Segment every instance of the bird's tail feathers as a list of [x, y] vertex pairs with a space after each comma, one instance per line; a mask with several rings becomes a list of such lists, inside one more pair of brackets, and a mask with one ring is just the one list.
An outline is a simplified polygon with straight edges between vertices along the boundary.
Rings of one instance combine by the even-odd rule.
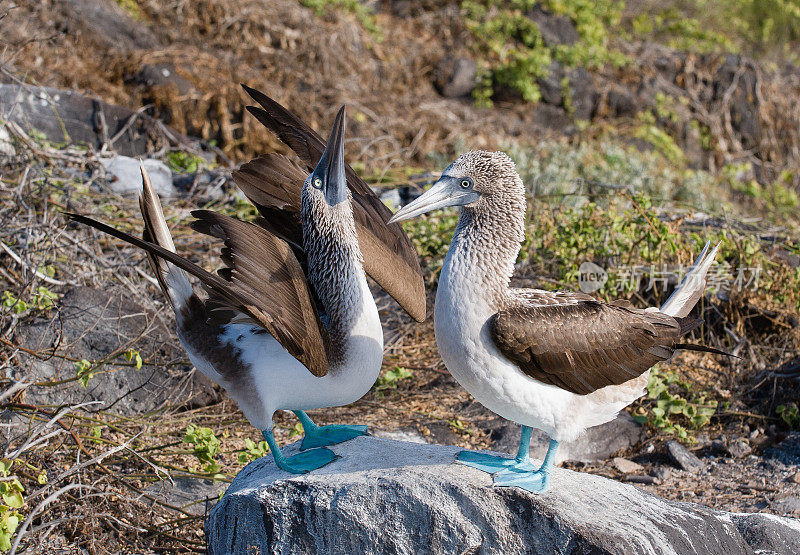
[[[149, 176], [143, 165], [141, 166], [143, 185], [139, 199], [140, 207], [144, 222], [144, 229], [143, 236], [144, 240], [154, 243], [169, 251], [176, 252], [174, 243], [166, 223], [158, 196], [154, 189]], [[167, 297], [177, 315], [186, 304], [194, 293], [186, 272], [171, 263], [148, 252], [148, 258], [162, 290]]]
[[708, 242], [677, 288], [659, 310], [663, 313], [678, 318], [687, 316], [703, 294], [706, 286], [706, 276], [720, 246], [720, 242], [709, 252], [710, 241]]
[[704, 320], [701, 318], [696, 318], [689, 316], [683, 317], [675, 317], [675, 319], [678, 323], [680, 327], [679, 334], [681, 336], [685, 335], [690, 332], [698, 328], [703, 324]]
[[713, 348], [701, 345], [685, 343], [679, 343], [674, 345], [674, 349], [679, 350], [686, 350], [711, 353], [730, 357], [739, 358], [737, 355]]

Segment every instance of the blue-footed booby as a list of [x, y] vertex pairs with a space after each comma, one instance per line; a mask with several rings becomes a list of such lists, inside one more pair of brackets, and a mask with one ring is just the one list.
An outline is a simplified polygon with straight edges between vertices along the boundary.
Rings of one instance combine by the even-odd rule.
[[[705, 276], [718, 250], [705, 248], [674, 294], [661, 308], [637, 309], [625, 301], [606, 303], [579, 292], [510, 288], [509, 283], [524, 235], [526, 202], [523, 184], [510, 157], [501, 152], [471, 151], [454, 160], [430, 190], [397, 212], [391, 221], [402, 221], [445, 206], [461, 206], [462, 212], [439, 278], [435, 304], [434, 320], [437, 345], [445, 365], [458, 382], [483, 405], [504, 418], [523, 425], [517, 457], [507, 458], [467, 451], [459, 452], [458, 461], [493, 474], [496, 486], [517, 486], [538, 494], [547, 488], [558, 444], [575, 439], [587, 428], [611, 421], [618, 412], [643, 394], [651, 366], [668, 359], [680, 348], [712, 349], [678, 343], [679, 337], [699, 325], [701, 321], [687, 316], [705, 289]], [[536, 469], [528, 458], [532, 427], [545, 431], [552, 439], [542, 465]]]
[[[400, 226], [387, 224], [390, 213], [344, 161], [345, 107], [339, 110], [327, 145], [308, 127], [278, 104], [253, 90], [259, 103], [269, 101], [271, 113], [257, 113], [270, 129], [290, 135], [290, 145], [313, 170], [304, 178], [301, 167], [278, 154], [259, 158], [245, 165], [235, 177], [248, 197], [253, 198], [262, 216], [255, 224], [207, 210], [193, 211], [192, 229], [223, 240], [221, 259], [225, 266], [213, 275], [177, 254], [157, 196], [144, 169], [140, 205], [145, 225], [143, 240], [76, 213], [70, 217], [146, 250], [154, 272], [176, 315], [178, 337], [196, 368], [224, 387], [268, 443], [277, 466], [291, 473], [304, 473], [320, 467], [337, 458], [327, 446], [367, 433], [365, 426], [315, 425], [304, 410], [345, 405], [361, 398], [377, 380], [383, 356], [383, 337], [379, 314], [365, 277], [371, 268], [394, 264], [392, 277], [378, 271], [371, 275], [417, 319], [425, 317], [424, 291], [415, 252]], [[301, 421], [305, 434], [300, 454], [284, 457], [273, 435], [273, 413], [278, 410], [292, 410]], [[198, 277], [209, 295], [204, 300], [195, 292], [186, 274]], [[397, 277], [412, 279], [401, 284]]]

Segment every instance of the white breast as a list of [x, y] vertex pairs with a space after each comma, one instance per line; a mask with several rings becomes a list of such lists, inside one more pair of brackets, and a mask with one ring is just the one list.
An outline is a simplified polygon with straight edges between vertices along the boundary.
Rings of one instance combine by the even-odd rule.
[[330, 368], [329, 373], [322, 377], [316, 377], [267, 333], [253, 333], [255, 326], [246, 324], [229, 324], [220, 338], [221, 342], [233, 346], [243, 363], [249, 366], [250, 380], [239, 383], [229, 383], [205, 360], [184, 343], [191, 360], [196, 367], [225, 388], [229, 395], [236, 400], [245, 415], [254, 426], [262, 430], [272, 430], [272, 416], [276, 410], [307, 410], [345, 405], [354, 402], [367, 393], [378, 377], [383, 357], [383, 334], [377, 309], [365, 279], [362, 279], [360, 298], [355, 299], [358, 306], [343, 360]]
[[613, 419], [619, 411], [641, 394], [642, 386], [631, 387], [627, 384], [617, 387], [607, 387], [584, 397], [535, 380], [524, 374], [496, 348], [490, 336], [488, 322], [494, 311], [485, 299], [484, 294], [469, 277], [470, 268], [447, 256], [440, 278], [435, 304], [435, 329], [437, 345], [445, 365], [458, 382], [484, 406], [506, 419], [542, 430], [557, 441], [568, 441], [578, 436], [587, 428]]

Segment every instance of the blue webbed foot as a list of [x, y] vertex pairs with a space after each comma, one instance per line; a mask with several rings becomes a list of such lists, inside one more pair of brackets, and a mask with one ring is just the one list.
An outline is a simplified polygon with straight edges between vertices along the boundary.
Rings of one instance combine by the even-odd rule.
[[493, 475], [494, 485], [498, 487], [519, 487], [529, 492], [538, 494], [544, 492], [548, 488], [550, 474], [554, 465], [555, 457], [559, 442], [551, 439], [546, 456], [541, 466], [537, 469], [529, 459], [529, 450], [532, 428], [523, 425], [522, 429], [519, 448], [516, 458], [507, 458], [489, 454], [467, 451], [460, 452], [457, 456], [457, 460], [462, 463]]
[[283, 470], [295, 474], [303, 474], [319, 468], [328, 464], [339, 458], [334, 452], [329, 449], [323, 448], [312, 449], [289, 457], [284, 456], [274, 437], [272, 430], [263, 430], [262, 434], [269, 446], [274, 458], [276, 465]]
[[499, 471], [513, 466], [521, 462], [513, 458], [508, 458], [490, 454], [471, 451], [462, 451], [457, 454], [457, 461], [463, 464], [491, 474], [493, 474]]
[[306, 449], [337, 444], [346, 441], [350, 440], [367, 433], [367, 426], [363, 425], [345, 425], [333, 424], [329, 425], [316, 427], [309, 429], [305, 429], [305, 435], [301, 445], [301, 449]]
[[497, 487], [518, 487], [535, 494], [542, 493], [548, 489], [550, 473], [549, 470], [534, 470], [530, 462], [527, 469], [519, 468], [511, 468], [500, 471], [493, 475], [494, 485]]
[[331, 449], [321, 448], [305, 451], [289, 457], [282, 457], [275, 456], [275, 461], [278, 467], [288, 472], [295, 474], [303, 474], [317, 469], [330, 463], [339, 458]]

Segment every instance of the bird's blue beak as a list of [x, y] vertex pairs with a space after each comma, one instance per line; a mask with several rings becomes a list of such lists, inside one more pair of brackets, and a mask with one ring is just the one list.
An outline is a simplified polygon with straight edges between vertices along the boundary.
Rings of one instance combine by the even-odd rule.
[[[446, 175], [442, 175], [432, 187], [422, 195], [396, 212], [389, 222], [390, 223], [407, 220], [436, 209], [452, 206], [461, 206], [469, 204], [478, 200], [481, 195], [472, 189], [471, 181], [466, 182], [461, 178]], [[463, 186], [464, 182], [471, 184], [467, 187]]]
[[311, 175], [311, 185], [323, 192], [326, 203], [330, 206], [334, 206], [347, 199], [347, 187], [343, 146], [344, 148], [345, 118], [345, 106], [342, 106], [337, 114], [327, 145], [317, 165]]

